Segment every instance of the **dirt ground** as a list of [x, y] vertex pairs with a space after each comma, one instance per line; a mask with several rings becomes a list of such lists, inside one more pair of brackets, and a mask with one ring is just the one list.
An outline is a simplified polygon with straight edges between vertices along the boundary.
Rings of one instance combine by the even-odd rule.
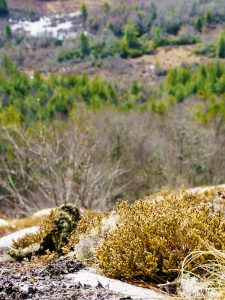
[[[79, 10], [81, 6], [81, 4], [85, 1], [81, 0], [45, 0], [47, 1], [39, 0], [8, 0], [8, 4], [10, 9], [16, 8], [23, 9], [27, 9], [31, 8], [34, 9], [41, 14], [62, 14], [71, 13]], [[86, 0], [85, 2], [87, 6], [89, 11], [91, 11], [95, 10], [99, 8], [106, 2], [110, 3], [112, 0], [105, 1], [103, 0]]]
[[132, 297], [127, 297], [111, 292], [99, 284], [94, 288], [87, 285], [77, 284], [68, 279], [65, 279], [65, 274], [75, 273], [84, 268], [82, 263], [73, 260], [62, 258], [64, 259], [59, 259], [52, 263], [46, 266], [36, 266], [26, 262], [21, 263], [0, 261], [0, 300], [21, 300], [25, 299], [42, 300], [89, 300], [87, 299], [96, 300], [132, 300]]

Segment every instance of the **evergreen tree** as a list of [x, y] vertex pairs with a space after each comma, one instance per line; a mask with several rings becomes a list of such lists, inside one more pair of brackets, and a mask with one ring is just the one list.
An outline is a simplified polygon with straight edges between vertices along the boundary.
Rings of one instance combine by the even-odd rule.
[[80, 8], [82, 16], [84, 21], [86, 21], [88, 15], [86, 3], [85, 5], [84, 1], [81, 5], [81, 8]]
[[209, 11], [207, 11], [204, 16], [204, 21], [205, 19], [206, 24], [211, 24], [213, 21], [213, 17], [211, 12]]
[[110, 5], [108, 3], [104, 3], [103, 9], [105, 14], [108, 14], [110, 10]]
[[90, 40], [88, 36], [84, 34], [83, 32], [80, 36], [79, 40], [81, 56], [84, 57], [88, 56], [89, 55], [91, 50], [90, 47]]
[[124, 31], [124, 38], [126, 43], [129, 48], [134, 48], [134, 49], [138, 47], [138, 30], [136, 26], [133, 22], [129, 21], [125, 26]]
[[224, 31], [222, 32], [221, 33], [217, 42], [216, 49], [216, 56], [220, 58], [225, 58], [225, 33]]
[[5, 23], [4, 30], [4, 38], [6, 41], [10, 41], [11, 40], [13, 36], [11, 26], [7, 23], [6, 25]]
[[194, 26], [196, 31], [201, 32], [202, 32], [203, 26], [203, 22], [202, 18], [198, 17], [195, 19]]
[[8, 13], [8, 11], [7, 0], [0, 0], [0, 15], [4, 15]]

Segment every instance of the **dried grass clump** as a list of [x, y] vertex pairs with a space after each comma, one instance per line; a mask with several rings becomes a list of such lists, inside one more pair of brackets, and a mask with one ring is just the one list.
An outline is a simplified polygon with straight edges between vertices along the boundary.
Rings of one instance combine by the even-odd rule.
[[13, 242], [12, 249], [8, 252], [11, 256], [18, 260], [26, 259], [30, 259], [34, 255], [44, 255], [47, 253], [52, 253], [54, 252], [58, 255], [62, 255], [63, 247], [68, 244], [68, 239], [72, 232], [76, 229], [77, 225], [81, 218], [80, 214], [79, 209], [72, 205], [64, 205], [54, 210], [47, 216], [43, 220], [37, 233], [28, 234], [23, 237], [18, 239]]
[[34, 226], [40, 225], [43, 219], [43, 217], [30, 216], [22, 219], [19, 219], [7, 220], [6, 223], [1, 226], [1, 223], [0, 226], [0, 236], [2, 236], [22, 229]]
[[[164, 190], [160, 193], [137, 201], [131, 205], [125, 202], [119, 204], [116, 211], [120, 221], [114, 231], [107, 233], [103, 243], [97, 250], [97, 258], [100, 267], [106, 275], [129, 280], [140, 279], [148, 281], [164, 282], [176, 279], [182, 266], [182, 262], [190, 252], [205, 250], [205, 246], [201, 241], [201, 239], [212, 245], [217, 249], [223, 250], [225, 247], [225, 227], [224, 212], [218, 204], [219, 198], [217, 189], [198, 193], [193, 193], [183, 190]], [[194, 264], [204, 262], [207, 258], [203, 255], [198, 257]], [[216, 209], [214, 204], [216, 198]]]
[[[199, 299], [209, 300], [210, 299], [218, 300], [225, 299], [225, 252], [216, 249], [206, 244], [207, 250], [205, 251], [196, 251], [189, 254], [185, 259], [182, 265], [179, 281], [180, 281], [180, 286], [178, 290], [179, 295], [183, 298], [192, 300]], [[207, 257], [203, 262], [199, 263], [199, 257], [203, 257]], [[195, 266], [190, 269], [190, 264]]]

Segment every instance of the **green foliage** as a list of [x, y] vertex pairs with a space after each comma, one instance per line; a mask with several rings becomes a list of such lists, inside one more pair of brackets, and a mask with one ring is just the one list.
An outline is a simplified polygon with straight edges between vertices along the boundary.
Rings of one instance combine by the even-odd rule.
[[166, 96], [169, 104], [171, 97], [173, 98], [172, 104], [184, 101], [195, 94], [200, 101], [196, 102], [195, 111], [202, 122], [207, 122], [213, 120], [217, 120], [218, 126], [217, 130], [218, 132], [225, 121], [225, 100], [224, 96], [225, 90], [225, 65], [219, 61], [217, 62], [206, 65], [200, 65], [199, 67], [192, 69], [188, 66], [184, 66], [170, 69], [168, 72], [164, 81], [163, 90], [161, 94], [161, 98]]
[[[120, 203], [116, 209], [116, 213], [119, 218], [119, 222], [115, 230], [107, 234], [102, 245], [97, 249], [97, 260], [101, 269], [109, 276], [130, 280], [140, 280], [160, 282], [165, 282], [168, 280], [174, 280], [178, 275], [184, 258], [192, 251], [204, 250], [205, 245], [200, 240], [204, 240], [217, 249], [224, 250], [225, 236], [225, 228], [224, 213], [221, 205], [221, 210], [215, 210], [213, 204], [218, 197], [217, 191], [193, 194], [182, 190], [173, 191], [165, 190], [158, 194], [150, 196], [138, 201], [131, 205], [125, 202]], [[201, 255], [195, 264], [208, 259]]]
[[32, 7], [29, 7], [28, 10], [29, 15], [31, 16], [35, 16], [35, 14], [37, 14], [36, 8]]
[[125, 25], [124, 30], [124, 40], [127, 45], [128, 48], [134, 48], [134, 49], [139, 47], [138, 40], [138, 30], [136, 26], [133, 22], [130, 21]]
[[108, 14], [110, 10], [111, 7], [110, 7], [109, 3], [105, 2], [103, 8], [105, 14]]
[[86, 4], [84, 2], [81, 4], [81, 8], [80, 8], [83, 19], [86, 20], [88, 16], [88, 13]]
[[[173, 68], [169, 70], [166, 76], [164, 83], [164, 91], [170, 95], [175, 96], [176, 91], [179, 87], [183, 86], [185, 93], [184, 98], [187, 98], [192, 95], [205, 95], [208, 88], [212, 95], [221, 96], [223, 93], [223, 81], [221, 81], [225, 73], [225, 67], [223, 63], [218, 62], [216, 63], [212, 63], [205, 66], [201, 65], [193, 70], [188, 66], [182, 66], [177, 68]], [[203, 98], [206, 100], [211, 100], [206, 97]]]
[[173, 45], [191, 45], [197, 43], [199, 40], [199, 38], [195, 36], [188, 34], [181, 34], [183, 35], [173, 36], [162, 36], [156, 37], [154, 40], [154, 44], [155, 42], [156, 47], [162, 46]]
[[75, 48], [71, 50], [67, 51], [63, 51], [59, 53], [58, 57], [58, 61], [61, 62], [73, 59], [83, 59], [87, 57], [91, 54], [92, 50], [92, 42], [90, 37], [83, 32], [79, 35], [78, 46]]
[[211, 25], [209, 24], [213, 23], [213, 19], [212, 12], [210, 11], [206, 11], [204, 15], [204, 20], [207, 25]]
[[13, 35], [12, 30], [10, 24], [6, 23], [8, 24], [5, 24], [3, 31], [3, 35], [5, 40], [8, 41], [10, 41], [12, 39]]
[[[115, 86], [97, 77], [91, 79], [84, 75], [69, 75], [65, 76], [53, 75], [45, 79], [40, 74], [36, 72], [33, 79], [30, 79], [26, 74], [22, 72], [5, 57], [2, 62], [2, 67], [0, 70], [0, 78], [1, 82], [0, 93], [0, 118], [5, 122], [8, 118], [8, 108], [12, 109], [16, 114], [16, 120], [20, 123], [32, 124], [33, 122], [41, 120], [48, 120], [62, 116], [66, 117], [74, 109], [76, 109], [78, 103], [84, 103], [94, 109], [98, 109], [108, 104], [117, 105], [120, 95], [116, 91]], [[83, 49], [85, 53], [85, 46]]]
[[43, 220], [37, 233], [27, 235], [13, 242], [12, 249], [8, 252], [11, 256], [18, 260], [31, 259], [33, 255], [46, 255], [49, 251], [58, 254], [56, 255], [61, 255], [63, 251], [63, 247], [68, 244], [69, 237], [72, 232], [76, 229], [77, 225], [81, 218], [79, 210], [75, 206], [67, 204], [69, 205], [64, 205], [54, 210]]
[[194, 25], [195, 30], [199, 31], [197, 32], [202, 32], [203, 26], [203, 24], [204, 26], [203, 21], [201, 17], [197, 17], [195, 20]]
[[137, 32], [137, 28], [133, 23], [129, 22], [125, 27], [124, 31], [124, 35], [122, 39], [117, 39], [112, 43], [111, 41], [103, 39], [99, 41], [94, 41], [87, 35], [83, 33], [80, 35], [79, 40], [78, 46], [72, 50], [59, 52], [58, 61], [63, 62], [69, 60], [75, 59], [76, 60], [88, 59], [98, 58], [103, 59], [114, 56], [118, 54], [123, 58], [133, 57], [132, 58], [141, 56], [144, 54], [153, 54], [155, 49], [148, 39], [143, 41], [138, 40]]
[[197, 48], [194, 49], [194, 53], [197, 55], [205, 55], [209, 57], [215, 57], [215, 45], [211, 44], [207, 44], [207, 43], [205, 44], [201, 44], [195, 47]]
[[8, 13], [8, 9], [7, 0], [0, 0], [0, 16], [3, 15], [9, 14]]
[[216, 45], [216, 56], [220, 58], [225, 58], [225, 32], [223, 31], [221, 32]]
[[90, 39], [85, 33], [81, 33], [80, 37], [79, 38], [79, 48], [82, 59], [83, 58], [89, 55], [91, 50], [90, 49]]

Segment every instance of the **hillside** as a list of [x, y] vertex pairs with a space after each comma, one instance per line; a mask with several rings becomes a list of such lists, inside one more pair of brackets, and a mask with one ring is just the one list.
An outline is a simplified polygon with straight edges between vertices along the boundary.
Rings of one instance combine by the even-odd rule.
[[[223, 260], [217, 262], [221, 269], [216, 274], [210, 273], [216, 269], [215, 262], [207, 260], [211, 257], [222, 257], [224, 242], [224, 185], [216, 187], [201, 187], [189, 190], [178, 190], [174, 191], [166, 190], [137, 201], [133, 205], [123, 202], [117, 205], [116, 209], [110, 212], [79, 211], [76, 207], [68, 204], [49, 211], [41, 211], [26, 219], [1, 223], [1, 231], [10, 230], [10, 225], [14, 224], [11, 230], [18, 230], [22, 224], [27, 228], [7, 235], [0, 238], [0, 252], [1, 280], [0, 296], [7, 300], [13, 297], [17, 299], [29, 298], [34, 299], [53, 299], [60, 296], [64, 299], [93, 299], [145, 299], [174, 299], [177, 294], [184, 299], [197, 299], [199, 294], [204, 294], [206, 299], [221, 299], [224, 291], [223, 286], [218, 290], [216, 285], [224, 283], [220, 277], [224, 272]], [[43, 213], [42, 221], [39, 227], [27, 227], [38, 223]], [[203, 251], [206, 245], [208, 251]], [[16, 271], [17, 276], [13, 275]]]
[[[224, 300], [224, 243], [225, 123], [225, 8], [223, 0], [128, 0], [122, 1], [70, 0], [0, 0], [0, 254], [0, 299], [121, 299], [181, 299]], [[48, 215], [44, 217], [47, 208]]]

